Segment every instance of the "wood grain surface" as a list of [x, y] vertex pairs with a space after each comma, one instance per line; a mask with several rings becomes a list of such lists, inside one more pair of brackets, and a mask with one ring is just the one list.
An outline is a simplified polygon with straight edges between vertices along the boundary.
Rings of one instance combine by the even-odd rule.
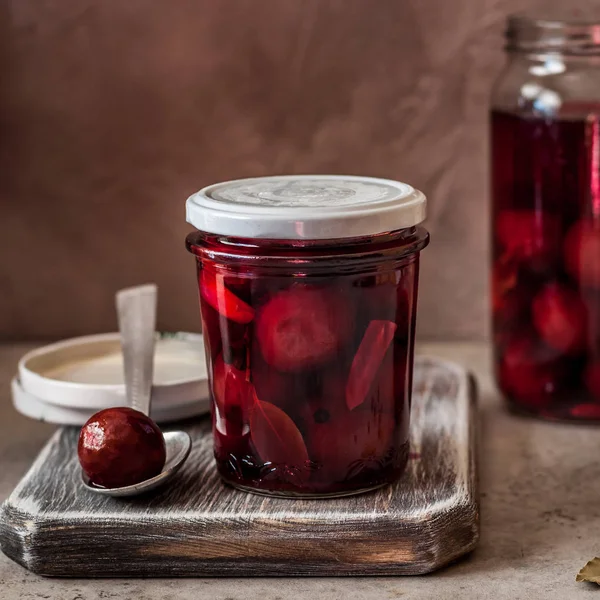
[[0, 538], [4, 554], [36, 573], [53, 576], [94, 577], [123, 576], [159, 577], [170, 576], [350, 575], [415, 574], [430, 572], [472, 550], [478, 541], [479, 521], [475, 456], [476, 412], [474, 382], [461, 367], [434, 358], [420, 357], [416, 365], [411, 430], [412, 456], [405, 475], [396, 483], [374, 492], [344, 499], [316, 500], [289, 500], [245, 494], [223, 485], [214, 469], [209, 420], [188, 426], [195, 443], [190, 459], [170, 489], [127, 501], [92, 495], [82, 487], [76, 453], [77, 429], [61, 429], [53, 436], [22, 481], [2, 507]]

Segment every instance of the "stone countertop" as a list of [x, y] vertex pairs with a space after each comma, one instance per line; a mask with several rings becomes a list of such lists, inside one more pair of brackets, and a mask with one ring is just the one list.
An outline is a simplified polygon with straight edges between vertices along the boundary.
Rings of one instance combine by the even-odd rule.
[[[593, 427], [551, 424], [512, 416], [504, 410], [491, 380], [489, 347], [475, 343], [428, 343], [419, 345], [420, 352], [440, 356], [461, 363], [476, 375], [480, 390], [480, 465], [482, 532], [480, 546], [471, 556], [437, 573], [421, 577], [343, 578], [116, 580], [69, 580], [47, 579], [33, 575], [0, 554], [0, 600], [24, 599], [87, 600], [118, 598], [122, 600], [254, 600], [314, 599], [323, 600], [382, 600], [400, 598], [415, 600], [452, 599], [516, 599], [573, 600], [600, 593], [595, 585], [574, 582], [579, 568], [600, 552], [600, 431]], [[0, 352], [0, 502], [9, 495], [53, 430], [53, 426], [31, 421], [17, 414], [11, 406], [9, 385], [19, 357], [32, 345], [3, 345]]]

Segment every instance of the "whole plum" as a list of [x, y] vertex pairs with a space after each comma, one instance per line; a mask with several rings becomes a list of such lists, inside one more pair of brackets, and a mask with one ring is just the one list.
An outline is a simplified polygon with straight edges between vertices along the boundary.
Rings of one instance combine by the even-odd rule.
[[149, 417], [138, 411], [125, 407], [118, 407], [103, 410], [93, 415], [86, 423], [81, 430], [78, 443], [78, 456], [82, 468], [93, 484], [108, 488], [122, 487], [136, 484], [158, 475], [164, 466], [166, 458], [166, 450], [164, 438], [159, 428]]

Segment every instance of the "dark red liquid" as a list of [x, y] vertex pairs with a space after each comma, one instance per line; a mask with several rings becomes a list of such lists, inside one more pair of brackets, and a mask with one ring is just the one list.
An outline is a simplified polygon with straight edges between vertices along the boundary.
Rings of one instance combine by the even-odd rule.
[[282, 268], [275, 276], [250, 267], [235, 270], [206, 258], [197, 259], [202, 318], [211, 382], [216, 461], [221, 477], [234, 485], [247, 489], [287, 495], [335, 495], [370, 489], [395, 480], [403, 472], [408, 456], [408, 429], [418, 264], [417, 252], [399, 261], [387, 261], [371, 272], [318, 275]]
[[546, 418], [600, 420], [600, 128], [598, 119], [562, 120], [523, 117], [495, 111], [492, 116], [493, 263], [492, 267], [493, 321], [496, 373], [500, 387], [508, 400], [515, 407]]

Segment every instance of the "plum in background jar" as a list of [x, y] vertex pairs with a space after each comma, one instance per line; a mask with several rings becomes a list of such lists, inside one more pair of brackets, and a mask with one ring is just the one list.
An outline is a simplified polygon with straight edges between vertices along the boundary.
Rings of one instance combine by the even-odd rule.
[[493, 336], [497, 381], [511, 407], [543, 418], [563, 420], [600, 420], [600, 83], [600, 42], [595, 34], [600, 22], [566, 14], [556, 18], [519, 16], [510, 18], [507, 36], [510, 60], [494, 92], [491, 120], [492, 164], [492, 294]]
[[246, 491], [292, 497], [339, 496], [367, 491], [396, 480], [403, 473], [408, 457], [408, 436], [419, 253], [428, 243], [428, 233], [418, 225], [425, 217], [425, 196], [403, 183], [373, 178], [333, 176], [286, 176], [241, 180], [210, 186], [187, 199], [187, 220], [199, 230], [187, 237], [187, 247], [196, 257], [201, 312], [212, 395], [212, 413], [216, 464], [223, 481]]

